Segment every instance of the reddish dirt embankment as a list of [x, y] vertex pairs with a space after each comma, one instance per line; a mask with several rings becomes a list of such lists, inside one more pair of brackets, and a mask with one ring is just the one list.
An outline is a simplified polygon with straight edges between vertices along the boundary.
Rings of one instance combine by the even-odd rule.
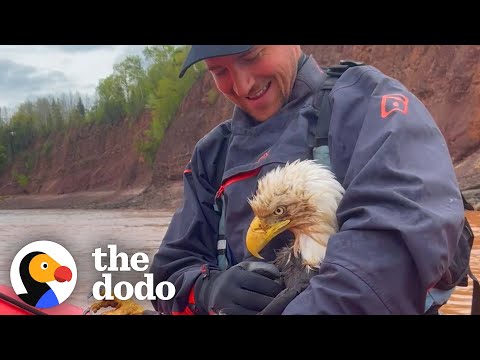
[[[71, 129], [66, 133], [52, 134], [48, 139], [36, 142], [28, 152], [16, 155], [16, 162], [0, 176], [0, 208], [94, 207], [108, 204], [112, 205], [138, 194], [150, 184], [152, 172], [136, 149], [136, 143], [150, 125], [151, 115], [147, 112], [135, 121], [124, 120], [115, 124], [101, 125], [92, 124], [76, 129]], [[27, 175], [29, 184], [21, 187], [15, 179], [14, 173]]]

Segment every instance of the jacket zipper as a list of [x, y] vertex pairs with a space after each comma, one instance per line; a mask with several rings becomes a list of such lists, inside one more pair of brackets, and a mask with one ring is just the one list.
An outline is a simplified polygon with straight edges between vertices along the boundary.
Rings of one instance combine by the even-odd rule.
[[225, 180], [223, 184], [221, 185], [216, 194], [216, 199], [220, 198], [222, 195], [226, 187], [231, 185], [232, 184], [249, 178], [258, 175], [261, 169], [261, 167], [259, 167], [252, 170], [237, 174]]

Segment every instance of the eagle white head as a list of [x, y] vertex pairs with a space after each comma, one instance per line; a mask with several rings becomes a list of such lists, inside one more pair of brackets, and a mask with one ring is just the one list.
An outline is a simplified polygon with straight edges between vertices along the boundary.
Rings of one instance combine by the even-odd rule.
[[271, 171], [259, 180], [257, 192], [249, 201], [255, 216], [248, 231], [246, 240], [247, 248], [254, 256], [261, 258], [259, 252], [276, 236], [286, 230], [290, 230], [295, 236], [293, 248], [295, 256], [301, 255], [305, 265], [318, 266], [324, 256], [329, 237], [338, 230], [336, 211], [344, 193], [344, 189], [329, 169], [311, 160], [298, 161], [288, 163], [283, 167], [279, 167]]

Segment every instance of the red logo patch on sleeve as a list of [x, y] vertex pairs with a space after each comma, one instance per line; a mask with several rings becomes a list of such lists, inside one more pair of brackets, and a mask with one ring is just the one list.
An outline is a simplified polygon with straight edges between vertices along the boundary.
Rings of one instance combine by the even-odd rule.
[[399, 94], [391, 94], [382, 96], [381, 103], [381, 116], [383, 120], [385, 118], [393, 112], [398, 111], [404, 113], [402, 114], [407, 114], [408, 110], [408, 99], [406, 96]]

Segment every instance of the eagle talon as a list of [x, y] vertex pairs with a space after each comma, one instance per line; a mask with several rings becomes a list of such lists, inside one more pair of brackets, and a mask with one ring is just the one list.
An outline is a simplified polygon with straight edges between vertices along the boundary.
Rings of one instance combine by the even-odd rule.
[[115, 300], [100, 300], [98, 301], [93, 303], [90, 307], [91, 312], [96, 313], [97, 313], [97, 311], [103, 308], [112, 307], [116, 309], [120, 308], [119, 307], [119, 302]]
[[107, 311], [100, 314], [103, 315], [142, 315], [145, 309], [134, 301], [130, 299], [126, 300], [120, 300], [116, 298], [112, 300], [101, 300], [94, 303], [90, 306], [90, 312], [96, 313], [101, 309], [111, 307], [115, 309]]

